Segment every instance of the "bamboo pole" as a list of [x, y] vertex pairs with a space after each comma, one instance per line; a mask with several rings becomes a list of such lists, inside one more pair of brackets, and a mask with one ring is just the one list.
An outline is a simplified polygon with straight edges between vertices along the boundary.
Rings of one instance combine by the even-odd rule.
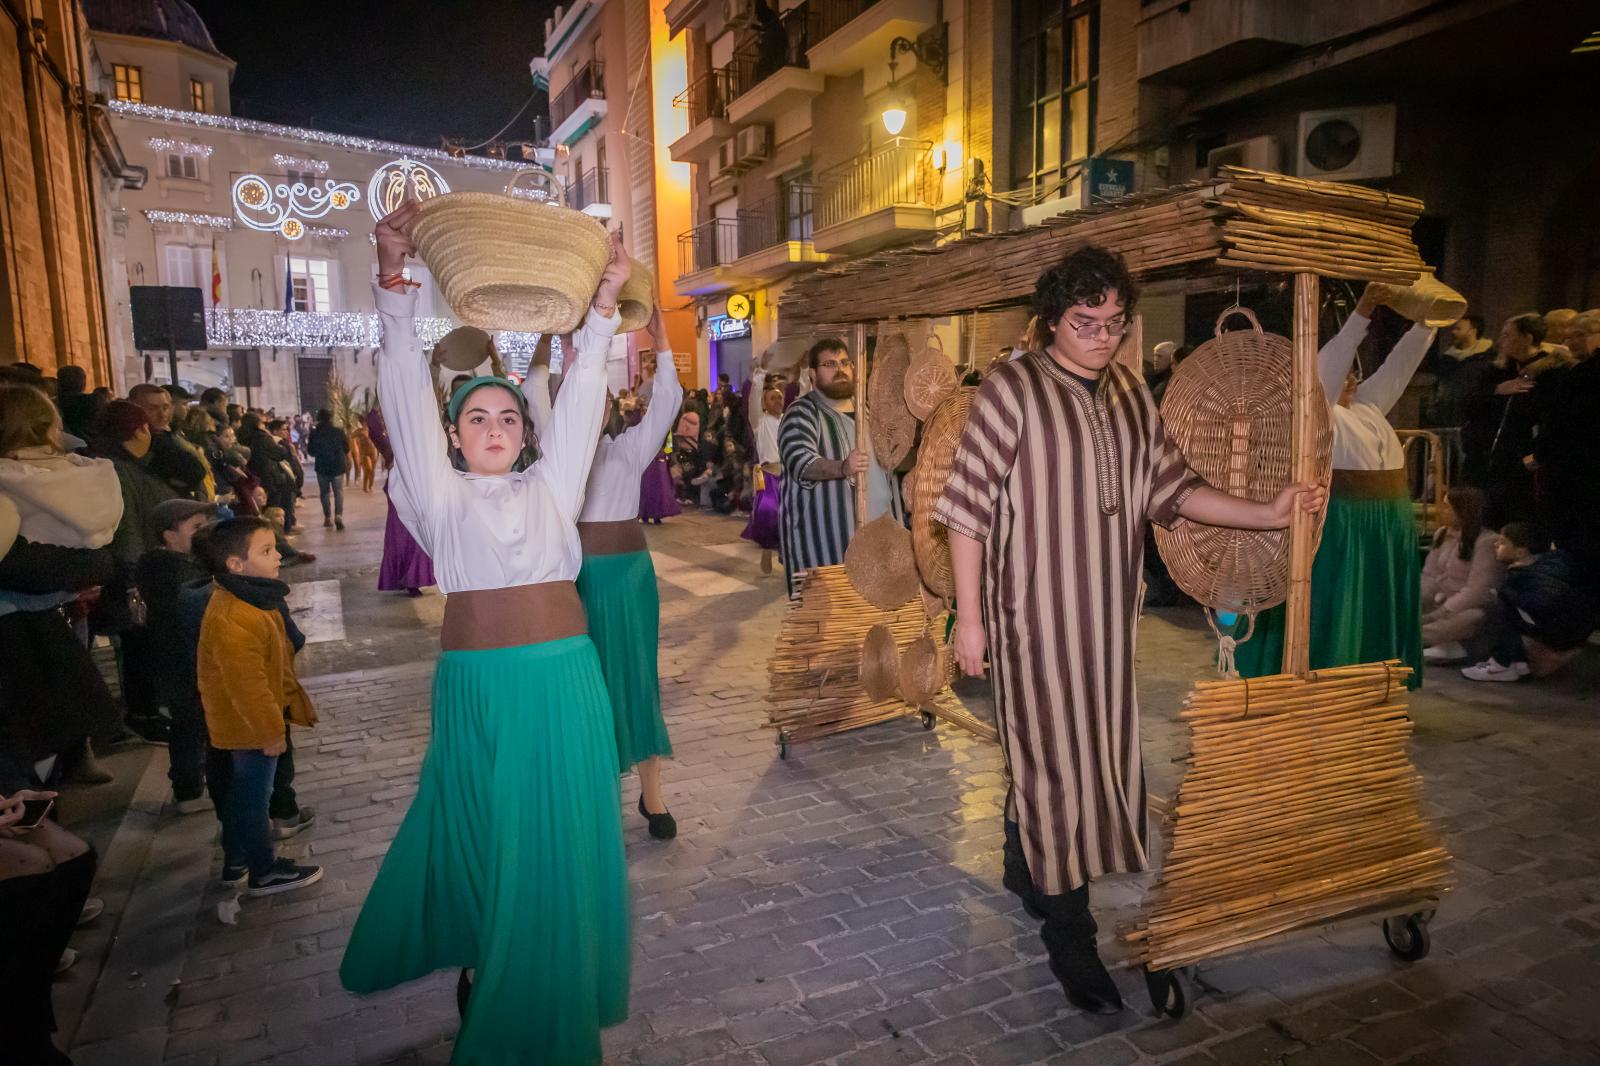
[[[1311, 416], [1315, 402], [1326, 402], [1317, 386], [1317, 338], [1319, 299], [1319, 278], [1315, 273], [1303, 272], [1295, 276], [1292, 351], [1292, 381], [1293, 413], [1291, 421], [1292, 478], [1296, 482], [1311, 481], [1315, 474], [1315, 454], [1314, 427]], [[1310, 637], [1311, 578], [1317, 517], [1296, 507], [1291, 517], [1289, 574], [1282, 672], [1299, 675], [1309, 671]]]
[[[854, 344], [852, 353], [855, 365], [855, 396], [854, 401], [856, 428], [856, 449], [870, 454], [870, 441], [866, 398], [867, 394], [867, 328], [865, 323], [857, 323], [854, 328]], [[867, 523], [868, 491], [866, 474], [855, 474], [853, 479], [856, 525], [858, 530]]]

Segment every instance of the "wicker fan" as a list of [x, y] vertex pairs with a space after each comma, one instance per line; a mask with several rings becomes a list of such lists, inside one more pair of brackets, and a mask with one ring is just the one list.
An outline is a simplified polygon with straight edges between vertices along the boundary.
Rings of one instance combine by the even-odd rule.
[[958, 386], [955, 368], [944, 352], [937, 335], [931, 335], [931, 345], [912, 361], [906, 376], [903, 392], [905, 403], [912, 415], [921, 422], [927, 420], [938, 406]]
[[[1193, 469], [1218, 489], [1260, 501], [1272, 500], [1291, 480], [1291, 343], [1285, 338], [1264, 333], [1253, 313], [1243, 308], [1231, 308], [1218, 319], [1215, 337], [1201, 345], [1175, 370], [1161, 406], [1167, 433], [1181, 449]], [[1215, 610], [1250, 616], [1283, 602], [1287, 596], [1289, 531], [1250, 531], [1207, 526], [1179, 519], [1171, 530], [1155, 528], [1157, 546], [1175, 581], [1186, 593]], [[1331, 422], [1319, 387], [1313, 411], [1317, 477], [1325, 480], [1331, 465]], [[1223, 322], [1232, 314], [1241, 314], [1251, 322], [1248, 330], [1222, 332]]]
[[869, 425], [872, 448], [880, 466], [887, 471], [895, 470], [908, 455], [915, 441], [916, 420], [906, 406], [904, 387], [910, 363], [908, 341], [903, 333], [895, 332], [879, 338], [868, 383], [867, 401], [870, 415]]
[[954, 593], [947, 532], [945, 527], [933, 519], [933, 510], [949, 479], [956, 449], [965, 426], [976, 388], [962, 387], [956, 389], [933, 413], [926, 423], [911, 494], [911, 534], [916, 567], [924, 584], [933, 593], [948, 600]]
[[851, 585], [864, 600], [883, 610], [896, 610], [917, 596], [919, 586], [917, 572], [912, 556], [909, 533], [898, 522], [886, 514], [868, 523], [855, 533], [846, 550], [844, 564]]
[[867, 633], [862, 650], [860, 676], [863, 687], [870, 697], [877, 700], [889, 699], [897, 696], [899, 692], [899, 650], [893, 633], [888, 625], [880, 623], [872, 627]]

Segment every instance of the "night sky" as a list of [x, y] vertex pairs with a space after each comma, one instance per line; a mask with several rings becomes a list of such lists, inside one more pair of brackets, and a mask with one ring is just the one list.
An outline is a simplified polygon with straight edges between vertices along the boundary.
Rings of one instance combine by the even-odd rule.
[[[506, 123], [533, 91], [527, 62], [543, 52], [543, 23], [557, 0], [353, 0], [280, 0], [274, 4], [242, 3], [238, 0], [190, 0], [207, 24], [219, 49], [238, 63], [232, 86], [233, 112], [238, 116], [437, 147], [441, 136], [466, 138], [469, 145], [484, 140]], [[543, 94], [503, 136], [503, 140], [531, 139], [533, 114], [546, 110]]]

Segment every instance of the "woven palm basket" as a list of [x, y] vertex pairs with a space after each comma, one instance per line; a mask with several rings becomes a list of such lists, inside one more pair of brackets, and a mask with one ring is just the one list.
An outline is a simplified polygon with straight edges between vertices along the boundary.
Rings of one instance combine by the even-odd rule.
[[882, 610], [897, 610], [917, 596], [919, 588], [918, 573], [912, 557], [910, 534], [892, 516], [884, 515], [862, 526], [851, 539], [845, 553], [844, 565], [850, 584], [863, 599]]
[[600, 221], [565, 207], [497, 193], [447, 193], [421, 202], [412, 234], [418, 256], [425, 262], [458, 319], [487, 330], [564, 333], [576, 329], [592, 299], [610, 255], [611, 243]]
[[872, 699], [879, 700], [894, 698], [899, 694], [899, 651], [893, 632], [887, 624], [879, 623], [870, 628], [863, 644], [860, 672], [861, 683], [866, 692]]
[[872, 358], [872, 368], [868, 381], [867, 399], [871, 445], [880, 466], [887, 471], [893, 471], [904, 461], [915, 443], [917, 420], [906, 406], [904, 387], [910, 361], [908, 340], [903, 333], [895, 332], [880, 337]]
[[635, 258], [629, 277], [622, 287], [618, 299], [618, 312], [620, 316], [619, 333], [634, 332], [648, 325], [654, 302], [655, 281], [649, 268]]
[[965, 428], [976, 387], [959, 387], [938, 406], [926, 423], [911, 491], [911, 535], [915, 565], [924, 585], [935, 595], [949, 600], [954, 594], [947, 528], [934, 519], [933, 511], [949, 480], [958, 443]]
[[907, 408], [918, 421], [926, 421], [942, 401], [952, 393], [958, 384], [955, 368], [943, 351], [942, 345], [935, 336], [930, 338], [930, 346], [922, 353], [912, 360], [905, 379], [903, 397]]
[[955, 679], [955, 659], [946, 646], [932, 636], [924, 635], [908, 643], [900, 655], [899, 672], [899, 689], [901, 698], [907, 703], [920, 707], [929, 703]]
[[[1291, 483], [1291, 424], [1292, 418], [1291, 341], [1264, 332], [1251, 311], [1234, 307], [1218, 318], [1216, 336], [1198, 347], [1174, 372], [1160, 408], [1167, 434], [1178, 446], [1194, 471], [1219, 490], [1261, 502], [1269, 501]], [[1251, 616], [1285, 601], [1288, 592], [1289, 530], [1242, 530], [1203, 525], [1180, 518], [1170, 530], [1155, 527], [1156, 544], [1176, 583], [1195, 600], [1215, 610]], [[1317, 480], [1326, 481], [1331, 465], [1332, 423], [1320, 388], [1315, 382], [1312, 421]], [[1223, 321], [1236, 313], [1249, 319], [1251, 329], [1222, 332]]]

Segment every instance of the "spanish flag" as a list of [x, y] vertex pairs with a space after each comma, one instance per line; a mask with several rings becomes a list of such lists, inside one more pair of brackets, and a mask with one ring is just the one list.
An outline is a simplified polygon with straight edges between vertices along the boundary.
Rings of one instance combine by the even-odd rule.
[[213, 238], [211, 245], [211, 302], [213, 307], [219, 306], [222, 298], [222, 281], [215, 239]]

